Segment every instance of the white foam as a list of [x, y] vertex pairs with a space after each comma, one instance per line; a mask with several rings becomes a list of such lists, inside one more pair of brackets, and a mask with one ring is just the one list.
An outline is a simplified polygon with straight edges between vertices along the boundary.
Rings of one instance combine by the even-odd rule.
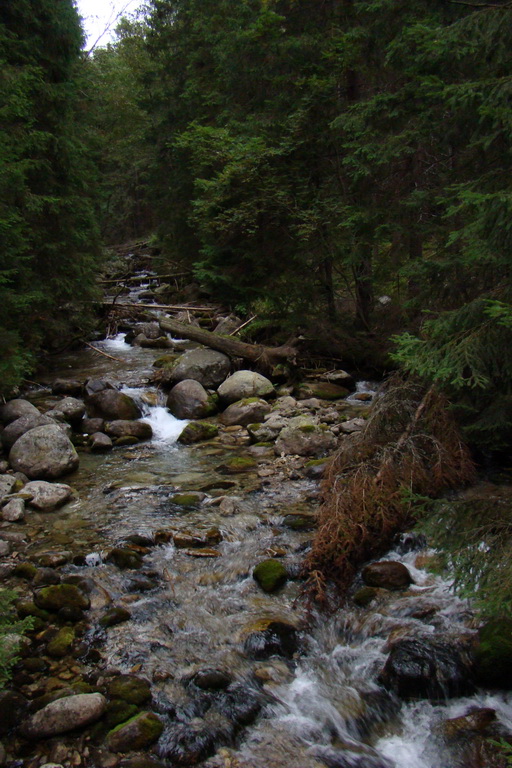
[[179, 420], [170, 413], [166, 407], [163, 406], [149, 407], [149, 413], [140, 420], [151, 425], [153, 432], [153, 440], [157, 442], [166, 443], [175, 443], [177, 439], [185, 427], [189, 422], [186, 420]]

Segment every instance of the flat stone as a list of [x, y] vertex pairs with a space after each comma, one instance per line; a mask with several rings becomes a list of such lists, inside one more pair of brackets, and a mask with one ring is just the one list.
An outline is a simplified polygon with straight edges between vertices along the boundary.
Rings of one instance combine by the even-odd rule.
[[70, 486], [65, 484], [52, 483], [45, 481], [33, 481], [26, 484], [23, 490], [27, 493], [30, 493], [32, 497], [29, 504], [39, 510], [47, 510], [56, 508], [62, 506], [71, 498], [72, 490]]

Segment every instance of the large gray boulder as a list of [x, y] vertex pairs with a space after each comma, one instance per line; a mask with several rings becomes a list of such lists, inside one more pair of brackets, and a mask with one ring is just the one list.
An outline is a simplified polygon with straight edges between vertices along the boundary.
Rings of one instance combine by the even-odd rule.
[[174, 416], [179, 419], [200, 419], [208, 416], [215, 412], [216, 408], [210, 397], [201, 383], [193, 379], [185, 379], [174, 386], [168, 396], [167, 403], [167, 407]]
[[83, 401], [77, 398], [69, 396], [64, 398], [56, 404], [53, 410], [62, 414], [66, 421], [72, 424], [79, 423], [84, 416], [86, 409]]
[[227, 426], [237, 425], [246, 426], [253, 423], [262, 421], [265, 415], [271, 411], [271, 407], [266, 401], [259, 398], [248, 398], [231, 404], [220, 417], [220, 421]]
[[87, 725], [99, 719], [105, 711], [107, 706], [107, 699], [101, 693], [89, 693], [69, 696], [50, 703], [34, 714], [21, 725], [20, 732], [26, 738], [35, 740], [55, 736]]
[[335, 437], [324, 425], [319, 425], [306, 417], [295, 417], [289, 420], [289, 425], [282, 429], [276, 442], [274, 448], [276, 455], [322, 456], [333, 451], [338, 443]]
[[1, 441], [4, 449], [7, 453], [19, 438], [28, 431], [37, 427], [56, 423], [49, 416], [41, 414], [37, 411], [36, 413], [32, 413], [20, 417], [6, 426], [1, 435]]
[[63, 505], [71, 498], [72, 490], [70, 486], [65, 484], [52, 483], [45, 481], [31, 481], [24, 486], [23, 493], [31, 494], [31, 498], [29, 502], [30, 506], [40, 510], [44, 510], [53, 509]]
[[189, 351], [183, 354], [178, 360], [171, 373], [171, 381], [178, 382], [188, 379], [192, 379], [198, 382], [207, 388], [215, 388], [224, 381], [229, 374], [231, 366], [230, 359], [222, 353], [209, 349], [205, 349], [198, 348]]
[[259, 397], [264, 398], [273, 396], [275, 392], [273, 385], [267, 378], [255, 372], [246, 370], [240, 370], [228, 377], [218, 389], [218, 393], [224, 403], [230, 404], [246, 398]]
[[90, 417], [99, 417], [111, 420], [135, 420], [141, 417], [142, 413], [139, 407], [131, 397], [114, 389], [107, 388], [87, 397], [87, 407]]
[[79, 458], [70, 440], [57, 425], [44, 425], [28, 431], [19, 438], [11, 449], [9, 456], [9, 461], [13, 469], [24, 473], [31, 479], [45, 479], [52, 480], [74, 471], [79, 466]]
[[14, 399], [9, 401], [0, 407], [0, 420], [6, 425], [23, 416], [36, 415], [40, 415], [39, 410], [30, 402], [24, 399]]

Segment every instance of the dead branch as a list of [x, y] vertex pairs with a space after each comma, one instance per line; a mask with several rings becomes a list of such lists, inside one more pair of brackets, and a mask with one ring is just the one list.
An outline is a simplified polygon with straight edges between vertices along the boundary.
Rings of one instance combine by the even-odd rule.
[[93, 345], [89, 343], [84, 341], [84, 344], [99, 354], [102, 355], [107, 358], [117, 362], [123, 362], [121, 359], [114, 357], [99, 349]]

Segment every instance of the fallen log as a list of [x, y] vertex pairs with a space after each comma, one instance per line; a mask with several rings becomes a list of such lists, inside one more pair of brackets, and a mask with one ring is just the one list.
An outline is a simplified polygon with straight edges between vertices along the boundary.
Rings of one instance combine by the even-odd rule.
[[276, 365], [285, 363], [292, 366], [296, 365], [298, 350], [294, 345], [288, 344], [277, 347], [271, 347], [255, 344], [249, 344], [229, 336], [225, 336], [208, 331], [195, 326], [185, 324], [170, 318], [160, 319], [160, 326], [163, 330], [181, 338], [189, 339], [226, 354], [231, 357], [240, 357], [253, 363], [260, 369], [267, 371]]
[[198, 306], [192, 306], [184, 304], [178, 305], [155, 304], [118, 302], [113, 303], [112, 301], [104, 301], [100, 303], [106, 307], [113, 309], [119, 308], [124, 309], [130, 309], [134, 310], [141, 309], [160, 310], [181, 311], [185, 311], [205, 313], [214, 313], [218, 310], [214, 307]]

